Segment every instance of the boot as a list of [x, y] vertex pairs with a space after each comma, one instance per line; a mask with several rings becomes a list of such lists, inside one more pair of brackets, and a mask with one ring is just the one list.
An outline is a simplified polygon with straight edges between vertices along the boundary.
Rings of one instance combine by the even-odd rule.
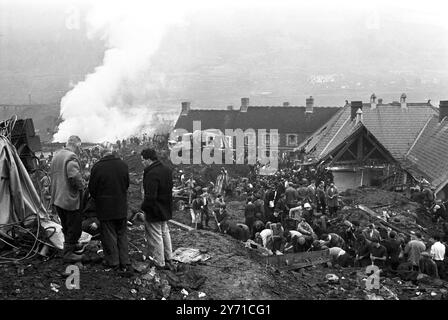
[[73, 251], [76, 254], [80, 254], [84, 253], [85, 249], [87, 244], [85, 244], [77, 243], [74, 248]]
[[63, 254], [63, 258], [64, 262], [72, 263], [75, 262], [81, 262], [84, 256], [75, 253], [74, 250], [76, 250], [76, 245], [68, 244], [64, 244]]
[[85, 255], [80, 255], [73, 252], [68, 252], [64, 254], [63, 258], [64, 262], [71, 263], [81, 262], [83, 260], [84, 256]]

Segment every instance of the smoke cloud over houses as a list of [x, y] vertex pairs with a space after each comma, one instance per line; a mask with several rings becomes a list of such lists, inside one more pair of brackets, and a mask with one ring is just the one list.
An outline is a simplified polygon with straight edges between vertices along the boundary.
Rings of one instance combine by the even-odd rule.
[[96, 3], [86, 16], [86, 23], [89, 37], [99, 37], [105, 41], [107, 45], [102, 65], [96, 68], [94, 72], [88, 75], [61, 99], [61, 116], [64, 121], [60, 124], [58, 132], [54, 137], [54, 141], [63, 142], [71, 135], [79, 135], [83, 141], [96, 142], [114, 141], [144, 131], [151, 131], [153, 112], [148, 104], [148, 95], [151, 88], [150, 82], [144, 81], [151, 69], [151, 56], [156, 50], [168, 26], [182, 22], [185, 12], [184, 8], [181, 4], [174, 1], [167, 1], [154, 3], [141, 1], [119, 2], [104, 1]]

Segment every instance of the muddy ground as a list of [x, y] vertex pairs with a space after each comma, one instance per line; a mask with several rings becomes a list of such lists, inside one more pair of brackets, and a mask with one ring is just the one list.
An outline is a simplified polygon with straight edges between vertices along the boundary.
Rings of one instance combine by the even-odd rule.
[[[129, 227], [130, 249], [134, 265], [142, 272], [131, 275], [104, 269], [98, 260], [97, 252], [99, 243], [94, 242], [89, 246], [87, 255], [91, 261], [80, 265], [80, 290], [68, 290], [65, 286], [64, 272], [67, 265], [63, 263], [61, 258], [55, 257], [47, 261], [35, 258], [22, 264], [0, 265], [0, 299], [111, 299], [116, 300], [185, 299], [306, 299], [414, 299], [447, 299], [448, 285], [444, 281], [425, 278], [413, 283], [401, 281], [398, 277], [381, 277], [381, 290], [365, 291], [365, 272], [359, 268], [336, 268], [325, 264], [306, 268], [297, 271], [279, 271], [265, 263], [265, 259], [233, 238], [213, 231], [215, 225], [212, 221], [210, 230], [197, 230], [189, 231], [174, 225], [170, 225], [173, 247], [173, 251], [180, 247], [195, 248], [210, 256], [209, 260], [203, 262], [188, 264], [176, 263], [176, 271], [154, 271], [147, 267], [147, 261], [142, 261], [145, 250], [144, 227], [137, 222]], [[243, 201], [228, 201], [228, 208], [231, 218], [237, 221], [242, 221]], [[134, 183], [131, 187], [131, 204], [135, 205], [139, 203], [139, 186]], [[190, 217], [183, 212], [176, 212], [173, 218], [188, 225]], [[326, 274], [336, 274], [339, 278], [339, 283], [327, 283]]]
[[[33, 260], [21, 265], [4, 265], [0, 267], [0, 299], [87, 299], [138, 300], [163, 299], [243, 299], [275, 299], [373, 299], [375, 295], [388, 300], [405, 299], [447, 299], [448, 286], [446, 282], [424, 279], [418, 283], [404, 282], [397, 277], [391, 278], [381, 278], [381, 290], [366, 291], [362, 281], [367, 277], [360, 268], [336, 268], [323, 265], [301, 269], [300, 271], [278, 271], [264, 263], [264, 259], [257, 256], [240, 242], [227, 236], [208, 231], [188, 231], [171, 225], [173, 250], [180, 247], [196, 248], [212, 257], [207, 261], [193, 264], [176, 264], [178, 271], [156, 271], [153, 277], [149, 276], [150, 268], [132, 276], [105, 269], [98, 263], [85, 263], [80, 270], [80, 290], [68, 290], [65, 286], [65, 278], [64, 273], [66, 266], [59, 257], [47, 261]], [[142, 226], [131, 226], [129, 232], [132, 244], [131, 253], [136, 266], [146, 265], [137, 249], [144, 250], [144, 232]], [[339, 283], [333, 284], [327, 282], [325, 276], [330, 273], [339, 276]], [[24, 267], [23, 274], [20, 274], [20, 266]], [[57, 292], [52, 290], [52, 285], [57, 287]], [[184, 288], [189, 295], [181, 293]]]
[[[68, 290], [65, 285], [66, 277], [64, 273], [67, 266], [59, 257], [55, 256], [48, 260], [37, 257], [19, 264], [0, 264], [0, 299], [100, 299], [123, 300], [177, 299], [267, 299], [391, 299], [447, 299], [448, 286], [446, 282], [424, 278], [414, 282], [405, 282], [394, 276], [386, 277], [381, 275], [381, 289], [367, 292], [365, 286], [366, 275], [364, 270], [357, 268], [336, 268], [325, 264], [301, 269], [296, 271], [279, 271], [266, 264], [265, 258], [245, 247], [243, 243], [228, 236], [214, 232], [216, 225], [211, 217], [209, 230], [189, 230], [170, 224], [173, 251], [181, 247], [198, 249], [211, 257], [207, 261], [189, 264], [177, 263], [174, 271], [156, 271], [148, 267], [148, 262], [143, 256], [146, 251], [143, 225], [136, 221], [128, 230], [131, 255], [134, 265], [140, 272], [135, 274], [125, 274], [104, 268], [100, 262], [100, 255], [96, 252], [100, 249], [98, 241], [91, 243], [87, 250], [88, 260], [80, 265], [80, 289]], [[343, 193], [344, 209], [333, 223], [336, 229], [346, 219], [360, 221], [362, 225], [368, 223], [371, 217], [353, 206], [362, 203], [380, 213], [385, 210], [398, 219], [394, 224], [409, 231], [424, 231], [427, 236], [437, 229], [424, 213], [419, 213], [417, 204], [411, 202], [400, 194], [365, 188], [361, 188]], [[141, 201], [141, 166], [137, 155], [130, 161], [131, 179], [129, 203], [130, 215], [138, 211]], [[239, 199], [227, 200], [227, 207], [231, 221], [244, 222], [243, 208], [244, 202]], [[175, 211], [173, 219], [189, 226], [191, 219], [187, 211]], [[339, 283], [327, 283], [326, 274], [336, 274], [339, 278]]]

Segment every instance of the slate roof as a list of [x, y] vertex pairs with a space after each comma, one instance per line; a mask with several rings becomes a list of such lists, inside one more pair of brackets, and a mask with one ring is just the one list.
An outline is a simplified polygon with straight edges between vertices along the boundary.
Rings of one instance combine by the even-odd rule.
[[302, 106], [291, 106], [287, 107], [279, 106], [249, 106], [247, 112], [241, 112], [238, 110], [219, 110], [191, 109], [187, 115], [180, 115], [176, 123], [175, 128], [182, 128], [192, 133], [193, 121], [201, 120], [201, 129], [219, 129], [223, 132], [226, 128], [231, 129], [246, 129], [251, 128], [256, 130], [261, 129], [277, 129], [279, 133], [295, 133], [299, 134], [299, 141], [308, 136], [330, 119], [342, 107], [321, 107], [315, 106], [312, 113], [305, 113], [306, 107]]
[[438, 116], [433, 116], [429, 121], [407, 156], [407, 160], [408, 169], [412, 170], [426, 179], [431, 182], [433, 186], [437, 187], [448, 182], [448, 117], [439, 123], [439, 119]]
[[331, 157], [331, 153], [333, 155], [340, 150], [345, 146], [347, 142], [353, 139], [356, 139], [356, 137], [363, 133], [365, 133], [370, 136], [370, 139], [375, 143], [378, 148], [380, 148], [389, 161], [394, 161], [393, 157], [387, 149], [383, 146], [381, 144], [376, 138], [366, 127], [363, 123], [364, 122], [358, 122], [352, 126], [351, 125], [352, 129], [350, 133], [344, 140], [340, 142], [333, 148], [326, 153], [326, 158]]
[[183, 128], [189, 132], [193, 132], [193, 121], [201, 121], [201, 129], [218, 129], [222, 130], [226, 128], [230, 128], [233, 129], [236, 116], [239, 111], [233, 110], [190, 110], [188, 115], [180, 115], [175, 125], [175, 129]]
[[[424, 103], [408, 103], [408, 109], [402, 110], [399, 103], [395, 103], [378, 105], [375, 109], [370, 109], [370, 103], [364, 103], [362, 108], [363, 114], [363, 124], [392, 155], [395, 159], [399, 160], [403, 159], [410, 148], [429, 119], [438, 114], [438, 110], [426, 102]], [[354, 131], [356, 120], [351, 120], [351, 107], [348, 103], [333, 117], [298, 147], [298, 149], [304, 148], [309, 158], [320, 159], [326, 155], [349, 136]]]

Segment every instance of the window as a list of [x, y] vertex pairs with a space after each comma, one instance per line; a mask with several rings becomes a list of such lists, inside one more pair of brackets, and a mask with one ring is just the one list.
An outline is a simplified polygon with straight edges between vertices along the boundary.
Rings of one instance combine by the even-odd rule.
[[262, 138], [262, 143], [260, 143], [264, 146], [269, 146], [271, 141], [270, 140], [270, 133], [267, 133], [263, 135]]
[[256, 144], [256, 137], [254, 133], [245, 133], [244, 138], [244, 145], [247, 146], [252, 146]]
[[297, 134], [288, 134], [287, 137], [287, 146], [297, 146]]
[[275, 133], [272, 133], [270, 138], [272, 141], [272, 143], [274, 146], [278, 146], [279, 144], [279, 136], [278, 132], [273, 132]]
[[265, 133], [267, 134], [262, 135], [262, 139], [261, 144], [264, 146], [268, 146], [270, 142], [269, 133]]

